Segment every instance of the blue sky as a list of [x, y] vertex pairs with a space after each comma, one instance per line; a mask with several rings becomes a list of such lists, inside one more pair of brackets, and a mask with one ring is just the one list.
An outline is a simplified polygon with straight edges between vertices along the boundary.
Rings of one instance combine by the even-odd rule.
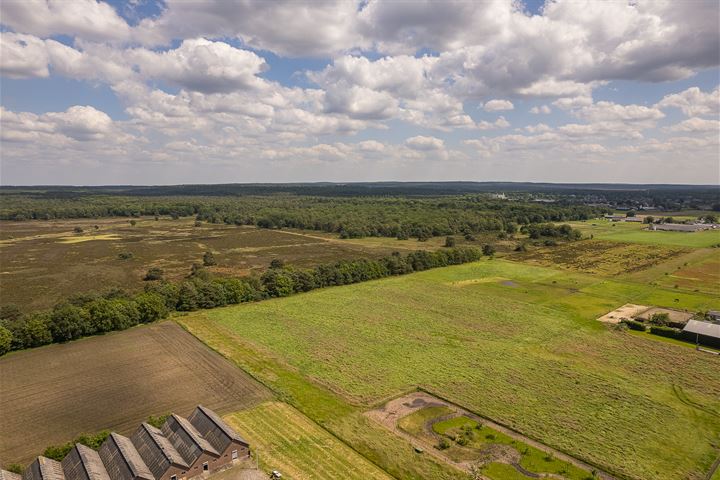
[[719, 60], [720, 40], [716, 23], [720, 10], [717, 2], [601, 2], [588, 0], [455, 2], [321, 1], [308, 2], [160, 1], [47, 0], [35, 5], [16, 0], [0, 3], [0, 50], [2, 146], [0, 170], [2, 184], [156, 184], [273, 181], [468, 180], [672, 183], [720, 183]]

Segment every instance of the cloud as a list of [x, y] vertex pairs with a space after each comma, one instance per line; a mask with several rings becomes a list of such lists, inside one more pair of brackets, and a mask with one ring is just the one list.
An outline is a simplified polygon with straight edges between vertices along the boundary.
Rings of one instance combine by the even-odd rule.
[[110, 5], [104, 2], [93, 0], [31, 0], [13, 1], [0, 1], [0, 16], [3, 24], [18, 32], [43, 37], [58, 35], [76, 36], [84, 39], [101, 41], [106, 40], [125, 40], [129, 38], [130, 28], [126, 22], [120, 17]]
[[127, 52], [126, 58], [139, 68], [140, 74], [152, 78], [156, 78], [187, 89], [207, 93], [227, 92], [239, 89], [259, 87], [263, 81], [256, 76], [267, 68], [265, 60], [252, 52], [232, 47], [226, 43], [206, 40], [202, 38], [184, 40], [178, 48], [160, 53], [145, 49], [134, 49]]
[[655, 121], [665, 117], [665, 115], [658, 109], [633, 104], [629, 105], [623, 105], [605, 101], [601, 101], [581, 108], [574, 113], [579, 117], [592, 122], [632, 122]]
[[43, 77], [49, 76], [48, 63], [48, 55], [43, 41], [31, 35], [18, 34], [10, 32], [0, 32], [0, 75], [10, 78], [20, 78]]
[[720, 135], [720, 121], [716, 120], [702, 119], [697, 117], [693, 117], [676, 124], [669, 127], [666, 130], [673, 132], [714, 132]]
[[513, 110], [514, 106], [512, 102], [508, 100], [494, 99], [487, 102], [483, 105], [483, 109], [489, 112], [500, 111]]
[[357, 16], [357, 3], [351, 0], [301, 2], [290, 0], [268, 2], [236, 0], [209, 0], [202, 2], [191, 2], [180, 0], [167, 0], [163, 11], [159, 17], [143, 19], [134, 30], [134, 37], [149, 45], [166, 45], [176, 38], [210, 37], [217, 38], [227, 37], [240, 39], [244, 44], [257, 49], [271, 51], [281, 55], [300, 56], [319, 56], [348, 51], [365, 43], [356, 32]]
[[435, 137], [423, 136], [417, 136], [406, 139], [405, 143], [407, 147], [413, 150], [421, 151], [425, 151], [442, 150], [444, 147], [444, 141], [440, 139]]
[[[54, 145], [65, 144], [71, 140], [82, 142], [98, 140], [105, 140], [115, 127], [111, 118], [105, 113], [90, 106], [76, 106], [69, 107], [65, 112], [50, 112], [40, 115], [24, 112], [17, 113], [2, 109], [0, 119], [2, 126], [3, 140], [13, 142], [32, 142], [39, 141]], [[122, 134], [117, 137], [124, 137]]]
[[691, 87], [682, 92], [665, 96], [662, 100], [655, 105], [656, 108], [679, 108], [686, 116], [707, 115], [717, 115], [720, 110], [720, 87], [710, 92], [703, 92], [697, 87]]
[[550, 114], [552, 111], [551, 107], [547, 105], [543, 105], [541, 106], [535, 106], [530, 109], [529, 112], [533, 114]]

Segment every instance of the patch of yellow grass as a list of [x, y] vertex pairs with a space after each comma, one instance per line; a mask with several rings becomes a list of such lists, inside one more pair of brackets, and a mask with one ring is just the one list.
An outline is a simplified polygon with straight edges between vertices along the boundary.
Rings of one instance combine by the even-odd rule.
[[509, 281], [510, 279], [503, 277], [483, 277], [485, 278], [480, 278], [464, 280], [460, 281], [452, 282], [449, 285], [456, 287], [463, 287], [475, 284], [494, 283], [499, 283], [505, 281]]
[[57, 243], [70, 244], [81, 243], [89, 241], [98, 240], [119, 240], [123, 237], [117, 234], [99, 234], [101, 235], [83, 236], [73, 236], [61, 237]]

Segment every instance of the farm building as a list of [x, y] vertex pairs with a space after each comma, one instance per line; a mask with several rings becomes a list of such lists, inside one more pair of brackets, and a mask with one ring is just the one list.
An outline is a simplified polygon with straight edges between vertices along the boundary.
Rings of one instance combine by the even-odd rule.
[[169, 440], [163, 435], [162, 431], [144, 422], [133, 435], [131, 441], [156, 480], [168, 480], [182, 478], [190, 468], [183, 458]]
[[61, 463], [65, 476], [66, 480], [111, 480], [99, 455], [95, 450], [86, 446], [77, 443], [70, 452], [66, 456]]
[[695, 232], [709, 229], [714, 227], [709, 224], [676, 224], [666, 223], [664, 224], [654, 224], [649, 227], [650, 230], [655, 231], [667, 231], [690, 232]]
[[202, 406], [198, 406], [188, 418], [190, 422], [197, 430], [212, 446], [220, 455], [222, 459], [227, 459], [228, 457], [232, 460], [249, 455], [249, 444], [233, 430], [226, 425], [214, 412]]
[[101, 446], [99, 450], [99, 454], [108, 472], [113, 479], [122, 480], [154, 480], [153, 476], [132, 443], [129, 438], [113, 432]]
[[188, 466], [189, 476], [194, 476], [214, 469], [216, 463], [220, 457], [220, 455], [207, 440], [203, 438], [191, 423], [186, 419], [173, 414], [170, 416], [162, 427], [162, 431], [168, 439], [178, 451]]
[[702, 345], [720, 348], [720, 324], [695, 320], [690, 320], [682, 331], [683, 338], [696, 343]]
[[714, 322], [720, 322], [720, 311], [714, 310], [710, 310], [707, 314], [711, 321]]
[[40, 456], [25, 469], [23, 476], [23, 480], [65, 480], [64, 472], [61, 463], [51, 459], [41, 456]]
[[174, 414], [168, 417], [161, 430], [143, 422], [130, 438], [112, 432], [97, 451], [78, 443], [60, 462], [40, 456], [29, 466], [21, 476], [0, 469], [0, 480], [184, 480], [200, 476], [205, 477], [228, 467], [237, 461], [249, 457], [249, 444], [212, 411], [199, 405], [193, 412], [189, 420]]

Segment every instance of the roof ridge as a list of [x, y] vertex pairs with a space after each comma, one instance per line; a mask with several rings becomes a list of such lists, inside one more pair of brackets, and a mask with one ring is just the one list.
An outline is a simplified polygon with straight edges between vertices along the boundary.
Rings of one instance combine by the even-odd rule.
[[[185, 418], [173, 413], [172, 416], [178, 424], [201, 450], [218, 455], [221, 455], [215, 449], [192, 424], [190, 421]], [[201, 444], [203, 441], [205, 445]]]

